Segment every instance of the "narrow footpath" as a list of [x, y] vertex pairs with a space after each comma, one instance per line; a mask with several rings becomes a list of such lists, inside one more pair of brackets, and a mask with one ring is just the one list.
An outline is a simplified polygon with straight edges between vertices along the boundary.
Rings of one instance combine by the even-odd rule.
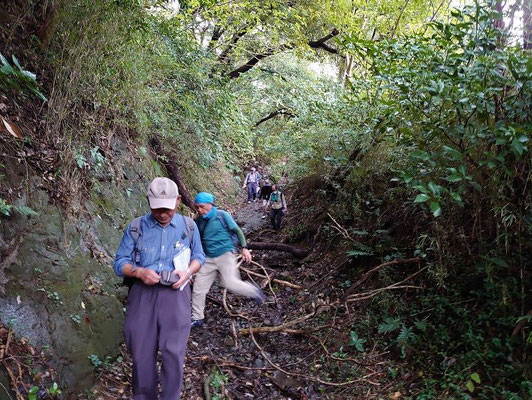
[[[342, 290], [330, 280], [342, 272], [345, 261], [335, 259], [327, 255], [327, 246], [323, 246], [302, 260], [285, 251], [253, 250], [253, 263], [240, 266], [243, 279], [251, 279], [261, 286], [267, 297], [266, 303], [259, 305], [249, 299], [239, 297], [227, 292], [216, 281], [207, 298], [205, 325], [192, 330], [187, 351], [182, 398], [190, 400], [253, 399], [329, 399], [378, 398], [388, 387], [379, 383], [379, 377], [385, 375], [388, 362], [382, 357], [387, 353], [374, 348], [360, 356], [348, 353], [350, 324], [356, 316], [335, 299], [341, 298]], [[289, 222], [278, 232], [272, 231], [268, 217], [259, 203], [250, 203], [233, 212], [235, 219], [243, 229], [249, 242], [254, 243], [262, 242], [281, 243], [289, 241], [292, 233]], [[100, 400], [129, 399], [131, 372], [129, 356], [123, 346], [121, 359], [100, 370], [100, 379], [87, 398]], [[298, 219], [296, 214], [286, 219]]]

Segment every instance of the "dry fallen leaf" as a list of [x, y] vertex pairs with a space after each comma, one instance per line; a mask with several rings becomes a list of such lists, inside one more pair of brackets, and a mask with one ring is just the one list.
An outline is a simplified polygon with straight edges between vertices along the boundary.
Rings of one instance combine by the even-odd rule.
[[6, 120], [2, 117], [1, 119], [6, 130], [13, 136], [20, 139], [23, 139], [24, 137], [20, 128], [15, 124]]

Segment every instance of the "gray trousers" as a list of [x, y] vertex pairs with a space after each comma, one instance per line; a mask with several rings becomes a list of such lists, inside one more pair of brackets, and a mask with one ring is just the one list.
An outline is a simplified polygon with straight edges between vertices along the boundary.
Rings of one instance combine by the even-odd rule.
[[197, 274], [194, 281], [192, 300], [192, 320], [199, 320], [204, 319], [204, 310], [206, 297], [219, 272], [220, 274], [223, 286], [233, 293], [243, 296], [253, 298], [260, 297], [260, 290], [250, 283], [241, 279], [235, 256], [233, 252], [229, 251], [217, 257], [207, 257], [206, 261]]
[[257, 182], [250, 182], [247, 184], [248, 196], [248, 201], [255, 200], [257, 196], [257, 192], [258, 184]]
[[183, 369], [186, 346], [190, 332], [191, 314], [190, 299], [190, 284], [182, 291], [159, 285], [147, 286], [138, 280], [130, 290], [127, 300], [124, 331], [127, 347], [132, 357], [133, 363], [133, 400], [158, 400], [157, 355], [160, 350], [162, 358], [161, 379], [162, 392], [160, 400], [179, 400], [183, 377]]

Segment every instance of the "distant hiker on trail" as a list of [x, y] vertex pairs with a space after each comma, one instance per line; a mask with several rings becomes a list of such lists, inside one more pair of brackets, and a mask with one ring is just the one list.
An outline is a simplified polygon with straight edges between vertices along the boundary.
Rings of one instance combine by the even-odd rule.
[[263, 200], [263, 206], [265, 206], [272, 192], [272, 186], [270, 181], [268, 178], [264, 179], [264, 183], [260, 191], [260, 195], [259, 199]]
[[253, 259], [246, 247], [246, 241], [243, 233], [229, 213], [218, 209], [214, 205], [214, 197], [211, 193], [201, 192], [195, 198], [195, 203], [199, 215], [196, 219], [202, 242], [207, 257], [205, 264], [195, 278], [192, 297], [192, 327], [203, 326], [205, 302], [206, 296], [219, 271], [222, 283], [228, 290], [238, 295], [252, 298], [259, 303], [263, 302], [265, 297], [260, 288], [251, 283], [242, 281], [239, 272], [234, 252], [236, 248], [235, 242], [239, 243], [242, 249], [242, 257], [247, 264]]
[[257, 192], [259, 187], [259, 183], [262, 176], [257, 172], [255, 167], [252, 167], [250, 171], [246, 176], [244, 181], [243, 188], [247, 187], [248, 195], [247, 200], [250, 204], [252, 200], [255, 201], [257, 196]]
[[273, 229], [276, 231], [280, 230], [283, 214], [287, 212], [287, 207], [285, 197], [283, 193], [277, 190], [277, 186], [273, 184], [272, 188], [272, 192], [269, 198], [267, 206], [270, 208], [270, 216]]
[[[205, 255], [202, 249], [199, 232], [193, 220], [176, 213], [176, 209], [180, 202], [177, 185], [169, 178], [159, 177], [153, 180], [148, 187], [147, 196], [151, 212], [132, 221], [125, 230], [113, 264], [116, 275], [125, 277], [131, 284], [127, 300], [124, 327], [125, 340], [133, 361], [132, 377], [133, 400], [158, 399], [158, 381], [162, 386], [161, 400], [178, 400], [180, 396], [186, 346], [190, 332], [190, 287], [187, 283], [191, 276], [197, 272], [205, 261]], [[157, 366], [158, 349], [162, 356], [161, 379], [158, 379]], [[176, 265], [176, 258], [183, 261]]]

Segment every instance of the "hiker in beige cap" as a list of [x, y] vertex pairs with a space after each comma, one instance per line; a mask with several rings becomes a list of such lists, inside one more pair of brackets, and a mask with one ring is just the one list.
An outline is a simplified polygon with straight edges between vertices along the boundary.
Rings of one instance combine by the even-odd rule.
[[[114, 266], [115, 274], [124, 277], [130, 288], [127, 301], [124, 331], [127, 346], [133, 361], [133, 400], [153, 399], [176, 400], [180, 398], [186, 344], [189, 336], [191, 320], [190, 289], [188, 281], [192, 275], [198, 271], [205, 261], [198, 228], [193, 220], [176, 213], [180, 200], [177, 185], [169, 178], [158, 177], [151, 182], [146, 193], [151, 212], [132, 221], [126, 229], [116, 255]], [[162, 394], [158, 398], [158, 387], [157, 358], [158, 350], [162, 356], [161, 380]], [[187, 260], [190, 252], [188, 268], [174, 270], [174, 259]]]

